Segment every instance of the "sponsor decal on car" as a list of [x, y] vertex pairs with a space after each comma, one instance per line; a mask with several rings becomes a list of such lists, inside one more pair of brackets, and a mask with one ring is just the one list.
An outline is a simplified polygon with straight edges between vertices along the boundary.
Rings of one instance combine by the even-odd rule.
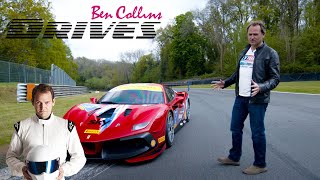
[[95, 115], [98, 116], [107, 111], [113, 108], [116, 108], [113, 113], [111, 117], [107, 118], [102, 118], [99, 120], [100, 121], [95, 123], [100, 124], [100, 133], [101, 133], [107, 129], [121, 114], [123, 114], [126, 109], [130, 107], [130, 105], [109, 105], [111, 106], [107, 106], [95, 112]]
[[87, 129], [83, 132], [86, 134], [99, 134], [100, 132], [100, 130], [98, 129]]
[[178, 117], [179, 119], [179, 110], [180, 109], [176, 108], [173, 113], [175, 114], [173, 116], [174, 120], [174, 124], [177, 124], [179, 121]]
[[165, 141], [165, 136], [161, 136], [163, 137], [158, 138], [158, 143], [161, 143]]

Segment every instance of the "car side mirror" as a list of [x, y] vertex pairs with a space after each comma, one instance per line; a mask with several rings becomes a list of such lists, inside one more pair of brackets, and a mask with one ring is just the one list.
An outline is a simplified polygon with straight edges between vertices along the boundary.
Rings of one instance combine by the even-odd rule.
[[90, 100], [91, 103], [96, 104], [97, 102], [97, 98], [93, 97], [91, 97]]

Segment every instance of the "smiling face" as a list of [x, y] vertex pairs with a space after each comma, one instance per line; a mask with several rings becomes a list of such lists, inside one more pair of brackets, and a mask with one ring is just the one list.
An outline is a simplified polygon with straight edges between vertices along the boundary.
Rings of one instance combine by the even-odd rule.
[[55, 103], [55, 99], [52, 98], [52, 95], [50, 91], [46, 91], [48, 92], [38, 92], [36, 93], [32, 103], [35, 109], [35, 111], [37, 115], [40, 119], [48, 119], [50, 116], [52, 111], [52, 107], [53, 107]]
[[251, 45], [251, 49], [255, 49], [261, 45], [262, 45], [264, 37], [265, 37], [265, 34], [262, 33], [260, 25], [251, 25], [248, 29], [247, 35], [248, 37], [249, 44]]

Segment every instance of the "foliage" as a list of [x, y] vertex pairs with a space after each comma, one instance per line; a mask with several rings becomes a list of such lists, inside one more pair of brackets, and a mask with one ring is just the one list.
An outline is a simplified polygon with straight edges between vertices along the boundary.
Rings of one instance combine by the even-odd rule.
[[159, 35], [157, 41], [161, 49], [160, 54], [161, 59], [160, 66], [161, 80], [168, 80], [186, 77], [190, 77], [198, 75], [205, 73], [205, 48], [206, 40], [200, 32], [198, 28], [193, 21], [193, 14], [190, 12], [180, 15], [175, 18], [175, 24], [172, 26], [168, 26], [164, 29], [158, 31]]
[[89, 59], [84, 57], [79, 57], [74, 60], [78, 66], [77, 72], [79, 73], [79, 78], [77, 82], [78, 85], [82, 85], [94, 90], [108, 90], [118, 85], [132, 82], [132, 76], [130, 70], [134, 69], [132, 64], [128, 62], [122, 61], [113, 62], [102, 59], [98, 60]]
[[133, 73], [133, 82], [158, 82], [160, 78], [159, 67], [158, 63], [155, 59], [150, 53], [149, 55], [145, 55], [140, 58], [140, 59], [136, 64], [136, 66]]
[[160, 71], [161, 79], [166, 80], [181, 79], [193, 77], [207, 77], [209, 73], [213, 76], [228, 76], [233, 73], [238, 62], [238, 56], [247, 43], [246, 32], [247, 26], [251, 20], [263, 20], [267, 31], [265, 41], [268, 45], [277, 51], [279, 55], [281, 64], [281, 73], [288, 73], [320, 72], [320, 38], [320, 1], [314, 0], [291, 1], [283, 0], [254, 1], [246, 0], [242, 1], [238, 0], [208, 0], [207, 6], [203, 9], [179, 15], [175, 19], [174, 23], [162, 29], [158, 30], [157, 42], [160, 50]]
[[160, 51], [160, 68], [160, 81], [166, 81], [174, 78], [175, 74], [174, 73], [174, 69], [173, 62], [169, 60], [172, 59], [170, 53], [171, 49], [172, 49], [173, 29], [173, 28], [170, 24], [165, 27], [166, 28], [159, 28], [161, 29], [157, 30], [157, 34], [156, 41], [159, 47]]
[[27, 65], [44, 69], [50, 69], [51, 64], [55, 64], [68, 73], [71, 78], [76, 79], [79, 77], [76, 71], [77, 65], [74, 63], [71, 51], [67, 45], [60, 39], [44, 39], [40, 38], [32, 39], [6, 39], [6, 27], [9, 22], [13, 19], [42, 19], [44, 22], [53, 21], [53, 15], [50, 11], [51, 7], [50, 3], [46, 0], [31, 0], [15, 1], [5, 0], [1, 2], [0, 11], [0, 54], [1, 60], [9, 61], [13, 62]]

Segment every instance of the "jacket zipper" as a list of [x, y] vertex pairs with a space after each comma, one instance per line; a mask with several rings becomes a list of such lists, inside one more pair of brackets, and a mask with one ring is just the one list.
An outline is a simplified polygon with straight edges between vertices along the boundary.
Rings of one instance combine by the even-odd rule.
[[43, 146], [44, 144], [44, 124], [42, 124], [43, 126]]

